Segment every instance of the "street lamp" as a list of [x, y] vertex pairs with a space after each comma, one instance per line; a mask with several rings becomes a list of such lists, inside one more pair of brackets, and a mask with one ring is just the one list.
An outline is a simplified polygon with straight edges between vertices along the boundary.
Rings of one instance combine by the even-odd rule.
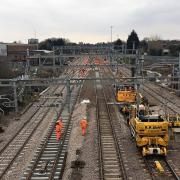
[[111, 45], [112, 43], [112, 28], [114, 27], [110, 26], [111, 32], [110, 31], [111, 35]]

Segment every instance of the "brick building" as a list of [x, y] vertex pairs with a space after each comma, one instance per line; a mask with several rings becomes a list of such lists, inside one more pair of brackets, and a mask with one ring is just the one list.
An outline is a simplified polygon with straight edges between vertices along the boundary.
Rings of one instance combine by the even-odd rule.
[[7, 55], [10, 60], [11, 58], [11, 61], [25, 61], [27, 56], [27, 53], [31, 54], [31, 52], [32, 52], [36, 50], [37, 50], [38, 47], [37, 44], [24, 44], [12, 43], [8, 43], [7, 46]]

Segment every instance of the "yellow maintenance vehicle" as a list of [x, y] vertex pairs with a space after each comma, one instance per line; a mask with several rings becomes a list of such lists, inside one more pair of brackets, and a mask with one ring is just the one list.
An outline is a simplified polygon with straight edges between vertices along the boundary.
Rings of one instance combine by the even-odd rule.
[[118, 85], [120, 86], [116, 86], [116, 98], [117, 102], [124, 103], [135, 103], [136, 99], [136, 92], [133, 86], [131, 85]]
[[144, 156], [156, 154], [165, 156], [167, 155], [168, 135], [168, 130], [169, 122], [164, 119], [159, 115], [154, 114], [148, 115], [147, 112], [142, 113], [143, 109], [141, 110], [141, 114], [137, 113], [137, 111], [136, 106], [135, 106], [131, 108], [131, 116], [129, 124], [130, 126], [131, 133], [135, 140], [137, 147], [142, 151], [142, 155]]
[[170, 127], [175, 128], [180, 128], [180, 114], [168, 114], [167, 117], [166, 117], [170, 124]]
[[180, 130], [180, 114], [168, 114], [164, 117], [167, 119], [169, 123], [170, 135], [171, 133], [170, 137], [172, 141], [173, 140], [175, 141], [179, 139], [178, 136], [179, 138]]

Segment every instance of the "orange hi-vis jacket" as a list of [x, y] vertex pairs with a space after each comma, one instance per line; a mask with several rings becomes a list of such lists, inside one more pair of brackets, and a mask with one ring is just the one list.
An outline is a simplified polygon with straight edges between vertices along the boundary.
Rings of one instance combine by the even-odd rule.
[[56, 123], [56, 132], [60, 132], [63, 126], [62, 123], [62, 121], [59, 121], [57, 125]]
[[62, 121], [57, 121], [57, 123], [55, 127], [56, 135], [56, 140], [60, 140], [61, 136], [61, 130], [63, 126], [62, 123]]
[[87, 126], [88, 124], [86, 119], [82, 119], [80, 123], [82, 129], [83, 128], [87, 128]]

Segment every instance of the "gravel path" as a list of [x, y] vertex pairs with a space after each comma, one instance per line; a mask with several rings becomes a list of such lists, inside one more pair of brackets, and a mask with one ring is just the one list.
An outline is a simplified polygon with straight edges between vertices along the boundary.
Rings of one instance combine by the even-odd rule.
[[[84, 161], [85, 162], [85, 166], [83, 170], [82, 171], [82, 180], [98, 180], [98, 161], [97, 140], [97, 133], [96, 129], [97, 129], [95, 113], [95, 107], [94, 100], [95, 96], [93, 87], [93, 83], [85, 80], [80, 97], [81, 102], [84, 99], [89, 99], [91, 103], [87, 106], [84, 104], [77, 104], [73, 116], [73, 128], [71, 133], [68, 151], [68, 155], [64, 174], [63, 179], [63, 180], [67, 180], [71, 178], [72, 169], [71, 168], [71, 161], [72, 161], [76, 160], [76, 150], [79, 149], [81, 150], [80, 160]], [[87, 114], [88, 122], [88, 126], [86, 135], [84, 138], [81, 134], [81, 129], [79, 124], [80, 120], [85, 114]], [[90, 71], [89, 76], [94, 76], [94, 72]]]
[[82, 136], [81, 134], [80, 121], [83, 116], [86, 115], [86, 104], [77, 104], [73, 113], [72, 119], [73, 123], [72, 129], [69, 141], [68, 152], [68, 154], [66, 162], [65, 170], [62, 179], [65, 180], [70, 179], [71, 174], [72, 172], [71, 165], [71, 161], [77, 160], [76, 159], [76, 151], [77, 149], [81, 149], [83, 145], [84, 139], [87, 136]]
[[81, 159], [86, 163], [85, 167], [82, 171], [83, 178], [81, 179], [84, 180], [98, 180], [99, 178], [98, 158], [98, 152], [97, 145], [98, 141], [97, 140], [97, 135], [96, 114], [96, 110], [95, 108], [92, 108], [88, 109], [89, 118], [88, 129], [82, 149], [82, 154]]

